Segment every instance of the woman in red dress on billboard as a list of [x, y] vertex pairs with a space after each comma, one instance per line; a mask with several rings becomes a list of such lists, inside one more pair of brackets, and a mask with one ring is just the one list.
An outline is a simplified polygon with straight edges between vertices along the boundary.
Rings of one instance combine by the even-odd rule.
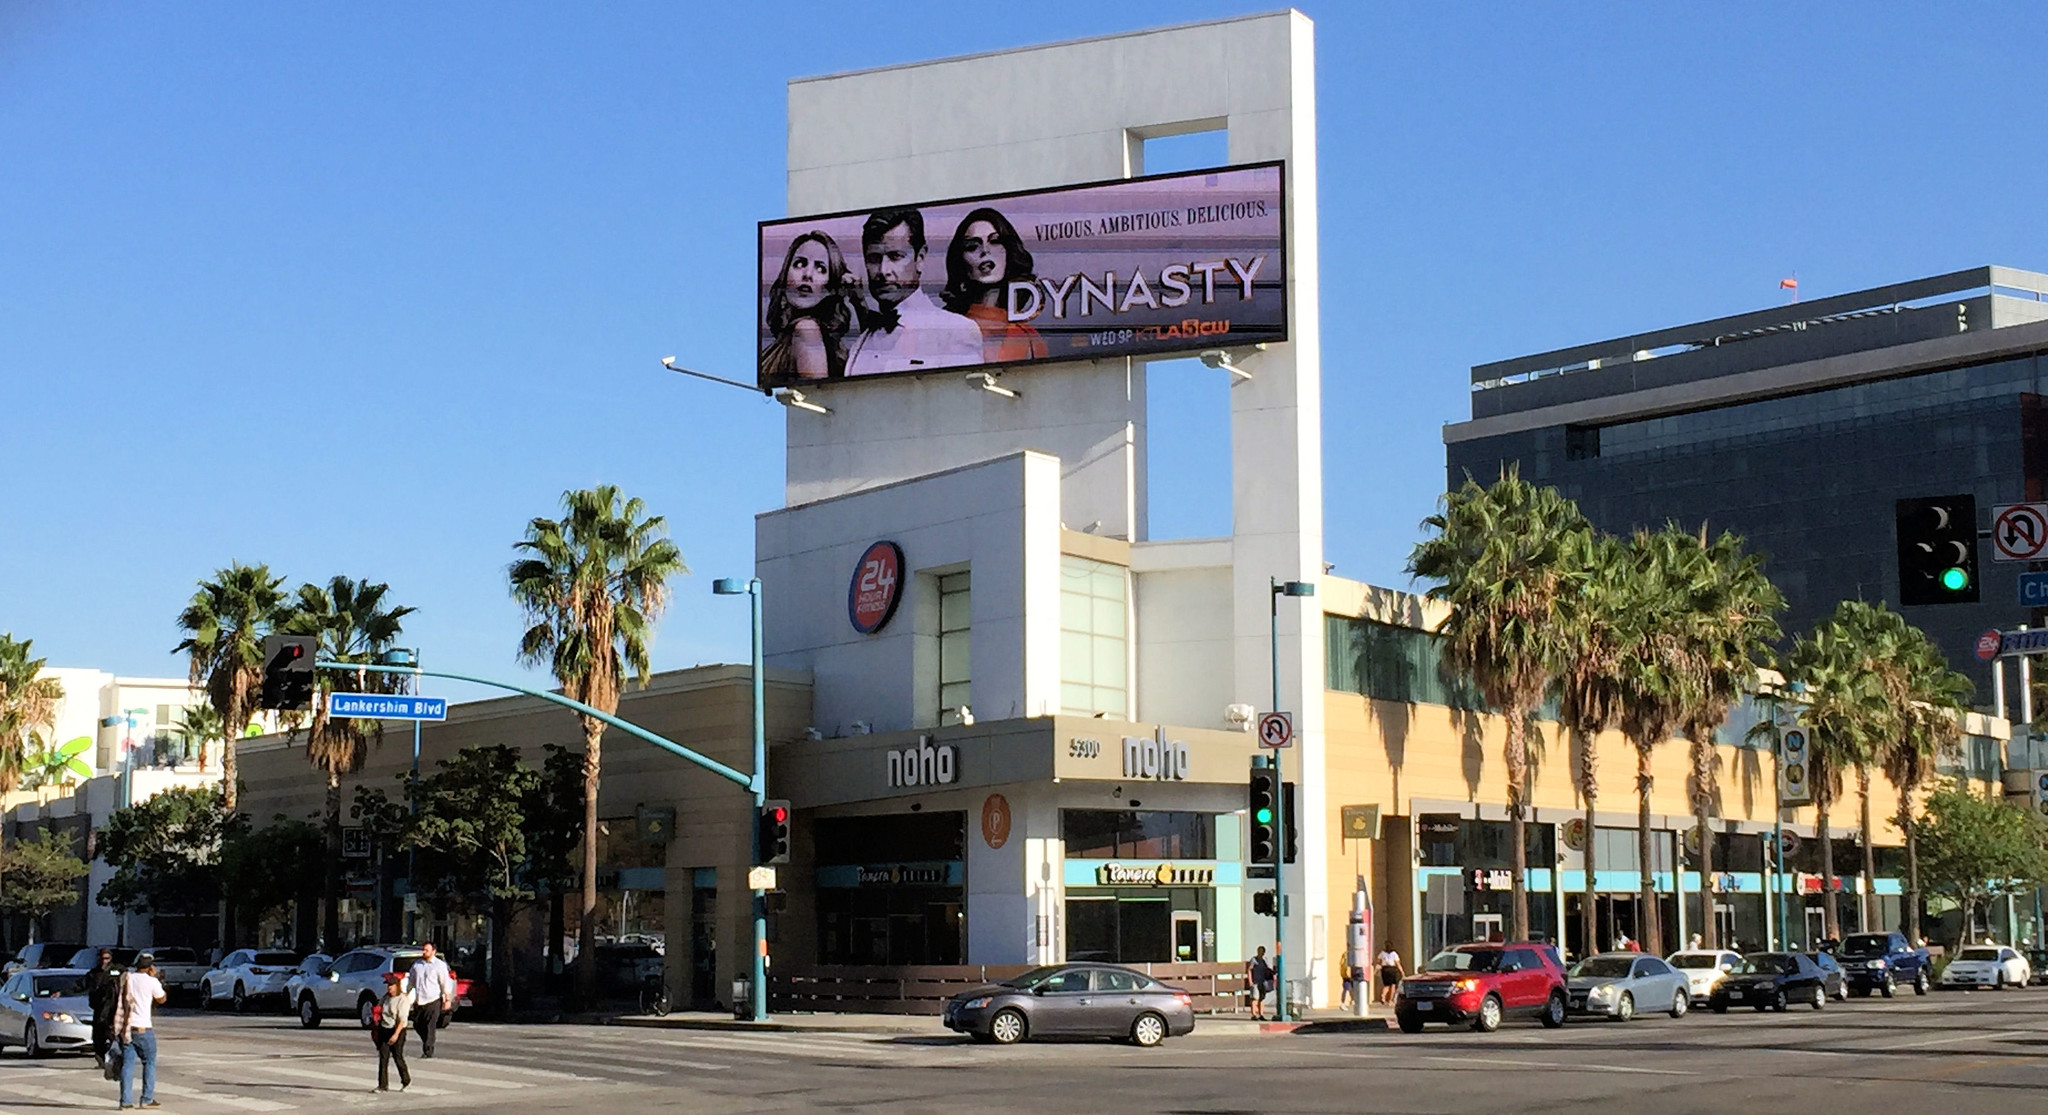
[[1048, 346], [1036, 329], [1025, 323], [1008, 321], [1003, 301], [1007, 283], [1014, 281], [1033, 282], [1033, 260], [1013, 225], [997, 210], [983, 206], [968, 213], [959, 224], [947, 251], [947, 283], [940, 298], [946, 309], [973, 319], [983, 334], [983, 363], [996, 364], [1047, 357]]
[[781, 269], [770, 289], [765, 321], [773, 341], [761, 352], [759, 372], [763, 386], [843, 377], [845, 368], [845, 339], [853, 324], [846, 266], [841, 252], [831, 236], [819, 230], [800, 234], [790, 245]]

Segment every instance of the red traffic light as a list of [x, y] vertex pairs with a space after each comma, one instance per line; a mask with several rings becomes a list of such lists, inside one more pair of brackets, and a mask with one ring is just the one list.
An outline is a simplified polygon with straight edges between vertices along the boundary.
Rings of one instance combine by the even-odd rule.
[[788, 818], [788, 811], [786, 807], [776, 806], [769, 809], [769, 815], [773, 822], [780, 824], [785, 823]]

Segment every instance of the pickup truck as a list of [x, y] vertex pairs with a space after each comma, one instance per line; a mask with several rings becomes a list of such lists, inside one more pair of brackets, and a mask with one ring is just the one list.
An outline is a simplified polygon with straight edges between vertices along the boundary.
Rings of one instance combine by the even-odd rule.
[[1890, 999], [1901, 986], [1911, 986], [1917, 995], [1926, 995], [1932, 986], [1933, 969], [1928, 949], [1914, 947], [1898, 932], [1857, 933], [1848, 936], [1835, 951], [1835, 956], [1844, 971], [1851, 995], [1868, 996], [1873, 990]]
[[191, 948], [167, 946], [151, 950], [158, 968], [159, 977], [170, 995], [197, 997], [201, 980], [212, 967]]

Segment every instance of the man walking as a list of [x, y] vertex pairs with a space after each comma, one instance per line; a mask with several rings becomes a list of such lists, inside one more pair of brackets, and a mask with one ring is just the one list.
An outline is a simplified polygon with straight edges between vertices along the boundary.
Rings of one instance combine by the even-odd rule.
[[422, 957], [413, 963], [409, 974], [411, 991], [414, 1001], [413, 1024], [420, 1034], [422, 1058], [434, 1058], [440, 1015], [454, 1006], [455, 984], [450, 968], [437, 954], [437, 947], [432, 943], [425, 943]]
[[[157, 1077], [157, 1045], [152, 1016], [154, 1004], [165, 1002], [166, 992], [156, 973], [153, 956], [145, 953], [137, 958], [133, 970], [120, 977], [114, 1032], [120, 1043], [122, 1060], [120, 1080], [120, 1108], [159, 1108], [154, 1095]], [[143, 1080], [140, 1104], [135, 1102], [134, 1085], [139, 1064]]]
[[103, 948], [98, 951], [96, 965], [83, 979], [86, 996], [93, 1012], [91, 1029], [93, 1053], [96, 1063], [104, 1068], [111, 1047], [119, 986], [119, 975], [112, 968], [113, 955], [110, 950]]
[[1262, 1021], [1265, 1017], [1265, 999], [1273, 991], [1275, 972], [1266, 955], [1266, 948], [1259, 945], [1253, 958], [1246, 963], [1245, 970], [1251, 994], [1251, 1019]]

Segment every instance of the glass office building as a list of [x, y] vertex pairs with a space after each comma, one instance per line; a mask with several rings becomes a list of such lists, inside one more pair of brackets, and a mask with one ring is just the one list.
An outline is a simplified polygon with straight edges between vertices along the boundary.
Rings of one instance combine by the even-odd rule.
[[[1575, 498], [1595, 525], [1614, 534], [1670, 522], [1737, 531], [1768, 556], [1768, 571], [1788, 597], [1787, 632], [1808, 628], [1844, 598], [1898, 603], [1894, 500], [1918, 496], [1972, 493], [1984, 528], [1995, 505], [2048, 498], [2048, 431], [2043, 428], [2042, 401], [2048, 390], [2048, 276], [1993, 266], [1473, 368], [1473, 420], [1446, 427], [1448, 476], [1453, 485], [1469, 474], [1485, 482], [1517, 462], [1523, 476]], [[1970, 653], [1978, 632], [2042, 619], [2019, 605], [2016, 583], [2024, 564], [1994, 562], [1989, 544], [1981, 547], [1981, 602], [1903, 608], [1979, 686], [1978, 704], [1990, 703], [1989, 670]]]

